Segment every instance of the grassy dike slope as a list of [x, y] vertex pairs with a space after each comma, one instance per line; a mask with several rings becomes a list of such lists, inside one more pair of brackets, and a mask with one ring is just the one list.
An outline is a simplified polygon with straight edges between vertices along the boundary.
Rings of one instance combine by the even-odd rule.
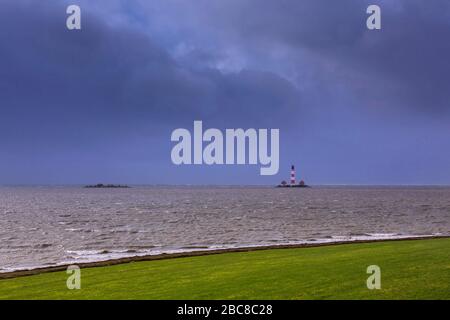
[[[450, 299], [450, 238], [439, 239], [404, 241], [393, 241], [306, 248], [265, 250], [240, 253], [230, 253], [123, 264], [112, 266], [82, 269], [81, 280], [81, 290], [67, 290], [66, 285], [67, 275], [63, 272], [48, 273], [12, 279], [0, 280], [0, 299]], [[368, 290], [366, 286], [366, 267], [374, 264], [381, 267], [382, 290]]]

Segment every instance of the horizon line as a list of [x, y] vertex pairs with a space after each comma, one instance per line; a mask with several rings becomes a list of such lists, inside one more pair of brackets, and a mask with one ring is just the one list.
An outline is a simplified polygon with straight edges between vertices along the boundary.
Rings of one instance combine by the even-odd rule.
[[[226, 187], [276, 187], [278, 184], [217, 184], [211, 183], [191, 184], [187, 183], [183, 184], [156, 183], [152, 184], [148, 183], [101, 183], [106, 185], [109, 184], [142, 187], [172, 186], [174, 187], [178, 186], [193, 187], [209, 186]], [[329, 183], [323, 183], [319, 184], [308, 184], [313, 187], [350, 187], [354, 186], [355, 187], [450, 187], [450, 184], [362, 184], [358, 183], [354, 184], [350, 183], [349, 184]], [[63, 183], [65, 184], [57, 183], [14, 183], [10, 184], [0, 184], [0, 187], [57, 187], [72, 186], [74, 187], [92, 185], [91, 183], [83, 184], [85, 183]]]

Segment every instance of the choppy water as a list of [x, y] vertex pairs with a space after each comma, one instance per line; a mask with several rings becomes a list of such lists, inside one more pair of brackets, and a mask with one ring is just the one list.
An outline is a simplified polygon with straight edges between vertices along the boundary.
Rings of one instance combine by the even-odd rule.
[[216, 248], [312, 242], [324, 242], [373, 238], [401, 237], [415, 235], [450, 235], [450, 188], [426, 187], [318, 187], [310, 189], [287, 189], [248, 187], [136, 187], [128, 189], [85, 189], [78, 187], [0, 187], [0, 272], [66, 263], [71, 263], [110, 259], [119, 257]]

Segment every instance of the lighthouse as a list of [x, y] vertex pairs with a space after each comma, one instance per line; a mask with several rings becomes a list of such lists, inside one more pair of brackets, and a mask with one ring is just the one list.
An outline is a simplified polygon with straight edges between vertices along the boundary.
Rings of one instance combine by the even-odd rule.
[[291, 171], [290, 182], [291, 186], [294, 186], [296, 183], [295, 172], [295, 168], [293, 164], [291, 167]]
[[310, 186], [305, 184], [304, 180], [300, 179], [300, 181], [297, 185], [296, 182], [296, 174], [295, 167], [296, 166], [292, 165], [291, 166], [290, 182], [289, 184], [284, 180], [280, 183], [282, 184], [277, 185], [277, 187], [290, 188], [310, 188]]

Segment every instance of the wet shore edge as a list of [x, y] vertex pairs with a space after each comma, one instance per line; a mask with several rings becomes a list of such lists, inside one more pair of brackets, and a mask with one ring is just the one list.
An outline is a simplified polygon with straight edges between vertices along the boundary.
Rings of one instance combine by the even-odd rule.
[[135, 262], [153, 261], [178, 258], [204, 256], [227, 253], [237, 253], [278, 249], [290, 249], [307, 248], [354, 244], [383, 242], [406, 241], [422, 240], [441, 239], [450, 238], [450, 236], [415, 236], [412, 237], [385, 239], [356, 240], [350, 241], [342, 241], [319, 243], [295, 244], [257, 246], [219, 249], [203, 250], [186, 252], [172, 253], [165, 253], [154, 255], [149, 255], [128, 257], [106, 260], [80, 263], [64, 264], [55, 266], [35, 268], [34, 269], [22, 270], [0, 273], [0, 280], [22, 277], [54, 272], [65, 271], [69, 265], [76, 265], [82, 269], [87, 268], [104, 267]]

